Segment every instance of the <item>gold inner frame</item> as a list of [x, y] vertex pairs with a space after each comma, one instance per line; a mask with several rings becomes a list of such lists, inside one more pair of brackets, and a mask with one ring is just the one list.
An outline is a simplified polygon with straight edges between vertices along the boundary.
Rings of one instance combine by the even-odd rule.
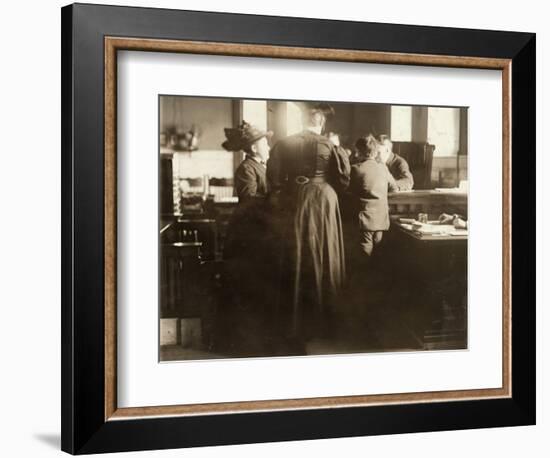
[[[392, 53], [367, 51], [224, 43], [113, 37], [105, 37], [104, 70], [104, 133], [104, 171], [105, 175], [104, 204], [105, 228], [104, 238], [105, 246], [104, 286], [105, 290], [105, 387], [104, 403], [105, 421], [132, 419], [155, 416], [172, 416], [214, 414], [237, 412], [310, 409], [409, 403], [468, 400], [511, 397], [511, 229], [511, 60], [490, 58]], [[117, 199], [116, 162], [117, 50], [257, 57], [411, 65], [437, 66], [502, 70], [502, 179], [503, 223], [502, 269], [503, 281], [502, 298], [503, 316], [502, 339], [502, 388], [403, 393], [395, 394], [362, 395], [293, 399], [252, 401], [118, 408], [117, 402], [116, 269], [116, 252], [117, 240], [116, 211]]]

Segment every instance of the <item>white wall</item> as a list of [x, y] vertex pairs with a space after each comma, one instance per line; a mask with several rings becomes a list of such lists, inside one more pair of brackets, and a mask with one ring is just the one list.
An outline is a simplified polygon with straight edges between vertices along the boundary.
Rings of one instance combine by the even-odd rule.
[[399, 106], [391, 105], [391, 119], [390, 138], [394, 141], [412, 141], [412, 106]]
[[460, 109], [456, 108], [432, 107], [428, 107], [428, 134], [427, 139], [428, 143], [435, 145], [434, 157], [448, 157], [457, 155], [459, 148], [460, 124]]
[[[2, 142], [0, 176], [2, 222], [0, 229], [1, 275], [0, 302], [3, 314], [0, 323], [0, 339], [2, 354], [0, 397], [2, 441], [0, 445], [1, 455], [12, 457], [59, 457], [60, 307], [60, 8], [65, 2], [53, 0], [41, 1], [5, 2], [0, 17], [0, 32], [2, 40], [1, 109]], [[275, 2], [204, 0], [171, 1], [131, 0], [109, 0], [109, 4], [122, 4], [249, 13], [479, 28], [534, 31], [538, 33], [538, 186], [547, 198], [538, 200], [539, 230], [550, 225], [550, 200], [548, 184], [542, 182], [543, 162], [543, 114], [549, 107], [549, 92], [540, 88], [550, 46], [550, 34], [547, 29], [548, 14], [542, 11], [544, 3], [537, 0], [490, 2], [467, 0], [457, 2], [390, 0], [384, 3], [363, 3], [352, 0], [317, 3], [282, 0]], [[538, 426], [530, 427], [358, 438], [331, 440], [134, 453], [119, 455], [127, 457], [155, 456], [162, 457], [319, 457], [467, 457], [471, 456], [528, 457], [546, 456], [549, 448], [550, 424], [547, 374], [550, 363], [549, 339], [544, 337], [542, 330], [550, 329], [549, 313], [542, 311], [542, 288], [539, 292], [538, 336], [539, 392]], [[539, 234], [538, 280], [548, 276], [542, 271], [542, 258], [550, 259], [548, 245]], [[550, 294], [546, 285], [545, 298]]]
[[262, 130], [267, 130], [267, 102], [264, 100], [243, 100], [242, 109], [242, 116], [245, 121], [253, 125]]

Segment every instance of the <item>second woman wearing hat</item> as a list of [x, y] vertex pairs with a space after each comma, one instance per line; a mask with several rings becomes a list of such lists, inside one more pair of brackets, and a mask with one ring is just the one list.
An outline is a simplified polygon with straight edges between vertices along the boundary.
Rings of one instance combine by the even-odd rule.
[[273, 297], [272, 289], [274, 285], [271, 275], [274, 269], [270, 267], [271, 234], [269, 220], [269, 214], [266, 207], [266, 164], [269, 154], [269, 145], [267, 139], [273, 133], [263, 131], [244, 121], [238, 127], [225, 129], [226, 140], [222, 145], [226, 150], [245, 153], [244, 159], [237, 168], [234, 175], [235, 187], [239, 202], [229, 222], [224, 250], [227, 284], [231, 299], [231, 312], [228, 323], [231, 347], [229, 351], [240, 356], [258, 356], [264, 354], [268, 343], [266, 338], [269, 318], [269, 296]]

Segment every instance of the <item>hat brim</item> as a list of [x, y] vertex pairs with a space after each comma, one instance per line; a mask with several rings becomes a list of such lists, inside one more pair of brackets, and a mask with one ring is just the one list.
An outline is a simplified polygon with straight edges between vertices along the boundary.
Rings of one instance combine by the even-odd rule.
[[250, 139], [247, 139], [248, 144], [251, 144], [264, 137], [265, 137], [268, 139], [272, 137], [274, 133], [273, 131], [269, 131], [263, 132], [265, 131], [260, 131]]

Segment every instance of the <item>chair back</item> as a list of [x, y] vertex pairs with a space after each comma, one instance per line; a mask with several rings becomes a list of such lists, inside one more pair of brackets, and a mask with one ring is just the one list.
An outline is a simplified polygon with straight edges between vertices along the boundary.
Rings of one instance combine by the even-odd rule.
[[414, 189], [431, 189], [432, 187], [431, 177], [433, 154], [435, 149], [435, 145], [421, 142], [393, 142], [393, 152], [404, 158], [408, 164], [414, 179]]

